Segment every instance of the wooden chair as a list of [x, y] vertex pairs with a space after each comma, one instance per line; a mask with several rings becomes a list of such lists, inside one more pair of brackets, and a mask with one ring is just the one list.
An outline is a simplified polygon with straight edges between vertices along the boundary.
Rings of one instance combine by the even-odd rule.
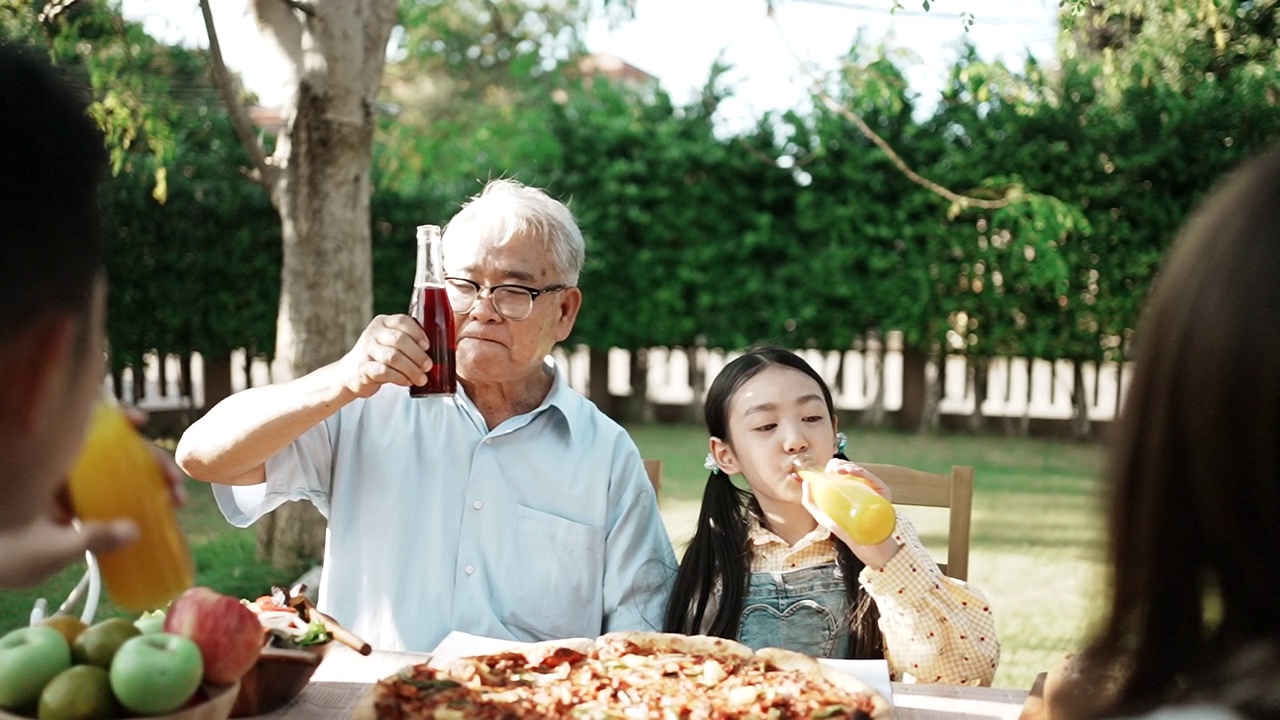
[[663, 461], [658, 459], [644, 459], [643, 461], [645, 470], [655, 490], [655, 495], [660, 496], [662, 485]]
[[968, 466], [952, 466], [950, 475], [930, 473], [901, 466], [882, 464], [862, 464], [865, 468], [881, 478], [891, 488], [894, 504], [945, 508], [949, 509], [949, 524], [947, 548], [947, 562], [938, 564], [944, 574], [960, 580], [967, 580], [969, 561], [974, 469]]

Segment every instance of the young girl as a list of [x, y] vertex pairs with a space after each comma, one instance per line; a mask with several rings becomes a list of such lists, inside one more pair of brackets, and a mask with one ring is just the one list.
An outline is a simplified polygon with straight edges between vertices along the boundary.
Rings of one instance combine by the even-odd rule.
[[[859, 476], [888, 498], [888, 489], [872, 474], [837, 455], [839, 438], [831, 393], [819, 375], [801, 358], [782, 348], [765, 347], [752, 350], [728, 364], [710, 386], [704, 410], [710, 435], [709, 476], [697, 528], [680, 565], [666, 618], [667, 631], [734, 638], [753, 648], [781, 647], [820, 657], [887, 658], [893, 679], [959, 684], [991, 684], [1000, 652], [993, 619], [983, 594], [960, 581], [943, 576], [921, 544], [911, 523], [900, 515], [891, 538], [875, 546], [857, 545], [819, 511], [806, 509], [801, 483], [790, 465], [798, 454], [809, 453], [830, 471]], [[735, 487], [729, 475], [743, 475], [750, 491]]]

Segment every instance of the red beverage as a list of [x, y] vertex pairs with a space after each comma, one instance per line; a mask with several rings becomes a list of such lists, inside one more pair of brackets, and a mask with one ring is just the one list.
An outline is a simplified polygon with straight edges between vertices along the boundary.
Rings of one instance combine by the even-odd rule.
[[422, 326], [430, 345], [428, 354], [433, 364], [431, 370], [427, 372], [427, 382], [423, 385], [410, 387], [410, 397], [422, 397], [436, 395], [453, 395], [456, 391], [456, 332], [452, 310], [444, 287], [429, 285], [415, 288], [416, 301], [412, 309], [412, 317]]

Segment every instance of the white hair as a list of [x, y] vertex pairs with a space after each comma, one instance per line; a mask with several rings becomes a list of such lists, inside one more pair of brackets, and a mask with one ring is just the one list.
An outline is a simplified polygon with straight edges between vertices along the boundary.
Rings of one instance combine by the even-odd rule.
[[461, 225], [481, 218], [503, 237], [499, 243], [505, 243], [518, 236], [539, 238], [544, 242], [560, 282], [576, 286], [586, 253], [584, 239], [569, 209], [541, 189], [530, 187], [512, 179], [499, 179], [488, 182], [480, 193], [472, 197], [450, 221], [449, 225]]

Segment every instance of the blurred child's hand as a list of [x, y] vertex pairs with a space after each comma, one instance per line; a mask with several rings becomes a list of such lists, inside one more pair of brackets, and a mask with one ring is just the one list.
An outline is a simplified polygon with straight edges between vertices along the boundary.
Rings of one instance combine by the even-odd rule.
[[[44, 516], [33, 518], [25, 525], [0, 532], [0, 545], [5, 551], [0, 556], [0, 588], [22, 587], [39, 583], [68, 565], [82, 559], [85, 552], [104, 553], [120, 549], [139, 539], [139, 529], [133, 521], [126, 519], [80, 523], [78, 528], [72, 522], [74, 515], [67, 486], [63, 485]], [[181, 506], [186, 503], [185, 477], [178, 468], [171, 454], [162, 448], [150, 442], [145, 444], [163, 471], [174, 506]], [[123, 412], [136, 427], [146, 422], [146, 413], [135, 408], [125, 407]]]
[[118, 520], [106, 522], [85, 522], [78, 529], [62, 516], [65, 511], [58, 509], [47, 516], [35, 518], [25, 525], [0, 532], [0, 545], [6, 549], [0, 556], [0, 587], [9, 588], [28, 586], [41, 582], [71, 563], [82, 560], [85, 552], [103, 553], [117, 550], [134, 542], [139, 538], [139, 528], [130, 520]]

